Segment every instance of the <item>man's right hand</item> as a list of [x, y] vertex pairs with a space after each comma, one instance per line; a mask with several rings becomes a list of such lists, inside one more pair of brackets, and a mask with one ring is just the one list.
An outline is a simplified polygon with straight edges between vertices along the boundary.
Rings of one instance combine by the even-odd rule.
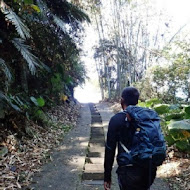
[[104, 189], [106, 190], [110, 190], [111, 186], [111, 181], [109, 182], [104, 182]]

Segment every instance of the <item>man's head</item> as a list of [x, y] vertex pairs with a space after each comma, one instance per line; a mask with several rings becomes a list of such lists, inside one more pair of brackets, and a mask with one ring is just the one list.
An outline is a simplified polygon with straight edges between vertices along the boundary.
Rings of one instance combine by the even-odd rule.
[[123, 109], [126, 109], [124, 108], [130, 105], [136, 105], [138, 102], [139, 97], [139, 93], [137, 89], [133, 87], [126, 87], [123, 91], [121, 97], [121, 104]]

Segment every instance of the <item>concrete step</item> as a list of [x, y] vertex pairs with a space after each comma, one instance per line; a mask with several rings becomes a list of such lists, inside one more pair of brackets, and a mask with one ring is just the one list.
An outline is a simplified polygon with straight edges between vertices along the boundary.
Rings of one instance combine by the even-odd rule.
[[[87, 186], [92, 185], [90, 186], [94, 185], [97, 186], [97, 185], [101, 186], [99, 185], [103, 186], [104, 182], [104, 180], [85, 180], [81, 183]], [[97, 187], [96, 189], [98, 189]]]
[[85, 164], [85, 171], [95, 171], [93, 172], [99, 171], [97, 172], [101, 171], [104, 172], [104, 166], [101, 164], [87, 164], [89, 163]]
[[104, 178], [104, 168], [102, 164], [87, 164], [86, 162], [85, 167], [85, 169], [83, 173], [82, 179], [85, 180], [103, 180]]
[[100, 133], [104, 133], [104, 131], [103, 127], [91, 127], [91, 133], [96, 133], [96, 132]]
[[94, 111], [91, 112], [91, 116], [93, 117], [94, 116], [101, 116], [99, 112], [94, 110]]
[[95, 173], [92, 171], [84, 171], [84, 172], [82, 176], [82, 180], [104, 180], [104, 173], [101, 171], [96, 171], [96, 173]]
[[92, 117], [90, 118], [94, 119], [98, 119], [102, 120], [101, 116], [98, 114], [96, 115], [94, 114], [90, 116]]
[[96, 116], [94, 117], [101, 116], [99, 112], [98, 111], [96, 112], [92, 112], [91, 115], [92, 117]]
[[90, 139], [93, 140], [97, 140], [104, 141], [105, 140], [104, 135], [93, 134], [95, 135], [91, 135]]
[[105, 154], [106, 153], [100, 152], [88, 152], [87, 156], [88, 154], [88, 157], [98, 157], [103, 158]]
[[89, 147], [105, 147], [105, 142], [93, 142], [89, 141]]
[[100, 124], [102, 128], [102, 121], [91, 121], [91, 125], [94, 126], [98, 126], [99, 125], [100, 127]]
[[98, 122], [92, 123], [91, 121], [91, 127], [102, 127], [102, 125], [103, 127], [102, 122], [96, 123]]
[[103, 166], [104, 162], [104, 158], [96, 157], [86, 157], [86, 163], [93, 164], [102, 164]]
[[91, 143], [96, 143], [94, 144], [98, 143], [96, 144], [102, 144], [103, 147], [105, 144], [105, 138], [103, 137], [90, 137], [92, 138], [88, 141]]
[[98, 132], [91, 132], [91, 136], [99, 136], [104, 137], [104, 134], [102, 130], [102, 132], [98, 131], [100, 132], [96, 131]]
[[103, 152], [104, 154], [105, 150], [105, 147], [100, 147], [96, 146], [98, 147], [89, 147], [89, 152]]
[[92, 118], [91, 121], [91, 123], [97, 123], [95, 122], [99, 123], [102, 123], [102, 120], [98, 118]]

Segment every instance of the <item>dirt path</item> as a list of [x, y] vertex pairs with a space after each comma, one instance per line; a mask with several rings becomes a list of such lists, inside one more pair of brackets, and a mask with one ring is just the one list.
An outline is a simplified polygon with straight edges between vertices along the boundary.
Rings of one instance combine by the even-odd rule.
[[[31, 188], [35, 190], [64, 190], [62, 189], [69, 190], [103, 190], [103, 185], [88, 185], [81, 182], [81, 178], [87, 152], [87, 150], [90, 134], [91, 119], [91, 115], [88, 104], [82, 104], [81, 110], [80, 117], [78, 121], [77, 127], [75, 128], [66, 135], [61, 146], [55, 150], [55, 151], [52, 155], [53, 161], [47, 164], [42, 168], [42, 172], [38, 174], [33, 178], [35, 183], [31, 185]], [[97, 108], [101, 116], [105, 134], [106, 134], [107, 130], [107, 126], [110, 119], [113, 115], [113, 113], [105, 103], [101, 103], [96, 105]], [[169, 190], [168, 186], [164, 181], [160, 179], [156, 179], [154, 184], [150, 190]], [[117, 177], [115, 173], [116, 167], [116, 163], [112, 173], [113, 179], [112, 190], [119, 190], [117, 183]]]

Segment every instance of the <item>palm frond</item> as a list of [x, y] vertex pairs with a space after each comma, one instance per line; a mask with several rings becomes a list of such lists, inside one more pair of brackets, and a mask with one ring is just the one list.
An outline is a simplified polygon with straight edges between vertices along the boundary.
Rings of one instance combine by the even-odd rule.
[[53, 19], [56, 25], [61, 28], [61, 29], [65, 34], [66, 32], [65, 23], [58, 17], [55, 15], [53, 15]]
[[49, 11], [47, 6], [44, 1], [40, 0], [36, 0], [36, 2], [38, 6], [40, 9], [40, 15], [45, 19], [47, 19], [47, 14]]
[[4, 60], [0, 58], [0, 69], [2, 69], [2, 70], [5, 74], [5, 75], [8, 80], [9, 83], [12, 79], [12, 75], [9, 69]]
[[21, 38], [26, 39], [26, 38], [30, 38], [30, 32], [29, 28], [25, 25], [21, 19], [9, 6], [4, 3], [4, 1], [0, 1], [0, 9], [3, 14], [5, 14], [5, 18], [15, 26], [16, 30], [20, 36]]
[[36, 66], [41, 67], [38, 63], [39, 62], [37, 57], [30, 52], [31, 48], [31, 47], [25, 44], [24, 45], [24, 40], [19, 38], [14, 38], [12, 41], [12, 42], [14, 45], [22, 55], [25, 60], [27, 61], [29, 67], [29, 71], [30, 70], [32, 74], [35, 74], [36, 68]]
[[78, 21], [81, 22], [85, 21], [90, 22], [90, 20], [87, 14], [78, 7], [73, 4], [69, 2], [60, 0], [54, 1], [50, 0], [46, 0], [47, 5], [48, 7], [54, 15], [56, 14], [59, 18], [63, 19], [65, 23], [71, 24]]
[[16, 105], [12, 103], [11, 99], [7, 96], [1, 91], [0, 92], [0, 101], [2, 101], [9, 105], [10, 106], [15, 110], [21, 112], [21, 109]]

